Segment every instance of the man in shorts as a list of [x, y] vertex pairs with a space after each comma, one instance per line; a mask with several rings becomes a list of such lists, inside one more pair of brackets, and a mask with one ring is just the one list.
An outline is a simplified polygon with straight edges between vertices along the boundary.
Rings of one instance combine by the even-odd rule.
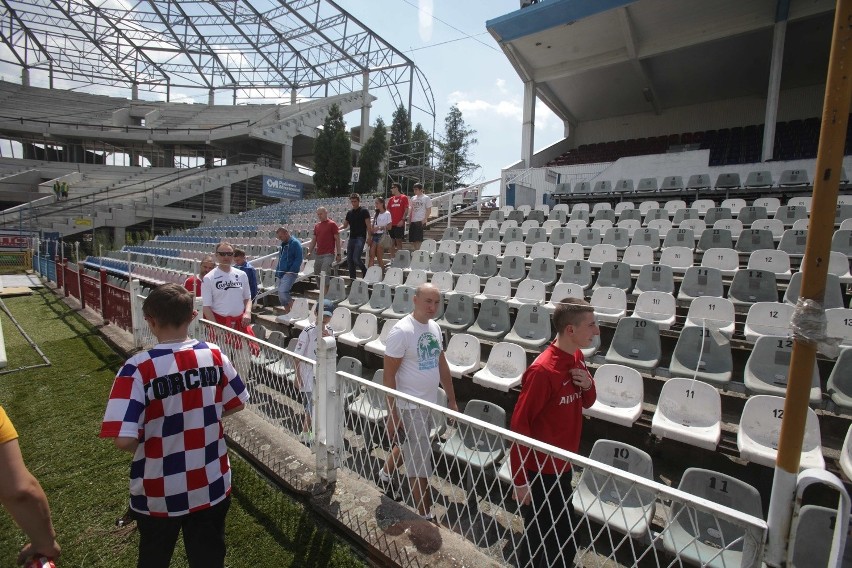
[[401, 193], [401, 187], [399, 183], [394, 182], [391, 186], [391, 191], [392, 195], [387, 202], [387, 209], [391, 216], [391, 224], [390, 235], [393, 240], [393, 246], [391, 250], [392, 259], [401, 247], [405, 232], [405, 223], [409, 216], [409, 202], [408, 197]]
[[[419, 286], [414, 294], [414, 311], [398, 322], [388, 335], [384, 360], [384, 385], [414, 397], [437, 404], [439, 382], [443, 387], [448, 399], [448, 408], [458, 411], [450, 372], [443, 350], [441, 329], [434, 320], [441, 298], [438, 288], [429, 282]], [[431, 445], [428, 432], [433, 428], [430, 409], [405, 400], [388, 397], [388, 418], [387, 431], [391, 441], [396, 444], [398, 430], [402, 427], [405, 433], [405, 439], [400, 446], [414, 501], [419, 513], [424, 519], [433, 520], [429, 479], [433, 471]], [[395, 447], [385, 467], [392, 470], [396, 465], [399, 449]]]
[[[299, 437], [301, 442], [310, 445], [313, 440], [312, 424], [313, 414], [313, 400], [315, 365], [297, 359], [295, 367], [295, 387], [299, 391], [304, 410], [302, 425], [302, 431]], [[316, 308], [317, 315], [322, 314], [322, 325], [311, 324], [300, 333], [295, 350], [297, 354], [310, 359], [317, 360], [317, 346], [319, 337], [333, 337], [333, 331], [329, 325], [333, 312], [334, 304], [327, 300], [322, 304], [317, 303]]]
[[339, 234], [339, 229], [336, 223], [329, 219], [327, 208], [319, 207], [316, 212], [318, 220], [314, 228], [314, 236], [309, 246], [307, 255], [314, 258], [314, 275], [318, 276], [323, 272], [329, 277], [334, 263], [341, 261], [341, 242]]
[[423, 193], [423, 184], [417, 183], [413, 186], [415, 194], [411, 200], [410, 215], [409, 241], [413, 244], [415, 250], [419, 250], [423, 240], [424, 230], [424, 226], [432, 206], [431, 199]]

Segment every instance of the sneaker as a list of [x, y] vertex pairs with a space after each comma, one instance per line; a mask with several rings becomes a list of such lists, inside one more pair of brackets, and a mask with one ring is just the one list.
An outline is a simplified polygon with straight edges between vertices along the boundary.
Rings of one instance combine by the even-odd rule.
[[378, 476], [381, 483], [385, 484], [389, 484], [391, 481], [391, 477], [384, 469], [380, 469], [379, 472]]
[[306, 432], [301, 432], [298, 437], [299, 442], [308, 446], [311, 446], [313, 441], [313, 434], [310, 430]]

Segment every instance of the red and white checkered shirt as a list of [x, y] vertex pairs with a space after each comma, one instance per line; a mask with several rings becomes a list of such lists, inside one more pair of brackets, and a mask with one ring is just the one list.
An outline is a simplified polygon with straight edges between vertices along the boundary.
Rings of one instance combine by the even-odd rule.
[[130, 506], [134, 511], [152, 516], [175, 517], [213, 506], [227, 497], [231, 488], [231, 474], [221, 420], [223, 412], [239, 406], [249, 398], [246, 387], [232, 364], [216, 345], [192, 339], [181, 343], [157, 345], [128, 359], [116, 376], [109, 398], [100, 433], [100, 437], [126, 437], [139, 439], [140, 443], [134, 455], [130, 472]]

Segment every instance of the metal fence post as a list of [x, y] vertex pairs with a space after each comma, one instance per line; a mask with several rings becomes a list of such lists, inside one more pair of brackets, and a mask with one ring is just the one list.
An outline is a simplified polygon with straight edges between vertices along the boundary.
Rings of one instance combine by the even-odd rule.
[[323, 337], [322, 345], [318, 345], [315, 375], [316, 383], [314, 391], [317, 397], [316, 403], [316, 415], [314, 424], [316, 449], [316, 461], [317, 473], [324, 484], [334, 483], [340, 462], [343, 434], [343, 411], [340, 383], [336, 370], [336, 340], [332, 337]]
[[99, 283], [100, 305], [101, 316], [104, 323], [106, 324], [110, 323], [107, 316], [106, 301], [106, 295], [105, 290], [107, 285], [107, 281], [108, 277], [105, 269], [101, 268], [99, 271]]
[[138, 280], [132, 279], [129, 282], [130, 305], [131, 317], [131, 324], [134, 341], [134, 345], [137, 349], [142, 347], [142, 341], [141, 326], [146, 325], [143, 318], [140, 317], [141, 313], [138, 296], [140, 291], [140, 284]]

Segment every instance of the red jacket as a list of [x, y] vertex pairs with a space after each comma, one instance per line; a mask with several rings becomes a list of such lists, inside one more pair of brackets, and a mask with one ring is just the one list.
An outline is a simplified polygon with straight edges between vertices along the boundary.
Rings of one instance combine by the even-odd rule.
[[[582, 424], [582, 408], [591, 407], [597, 398], [594, 383], [585, 393], [572, 382], [570, 370], [576, 368], [587, 370], [582, 352], [578, 350], [572, 355], [562, 350], [553, 343], [539, 355], [522, 377], [522, 388], [511, 420], [511, 430], [551, 445], [576, 453], [579, 449]], [[525, 447], [516, 444], [511, 447], [511, 467], [515, 485], [523, 485], [527, 483], [526, 471], [554, 474], [570, 470], [570, 463], [552, 458], [546, 454], [532, 451]]]

